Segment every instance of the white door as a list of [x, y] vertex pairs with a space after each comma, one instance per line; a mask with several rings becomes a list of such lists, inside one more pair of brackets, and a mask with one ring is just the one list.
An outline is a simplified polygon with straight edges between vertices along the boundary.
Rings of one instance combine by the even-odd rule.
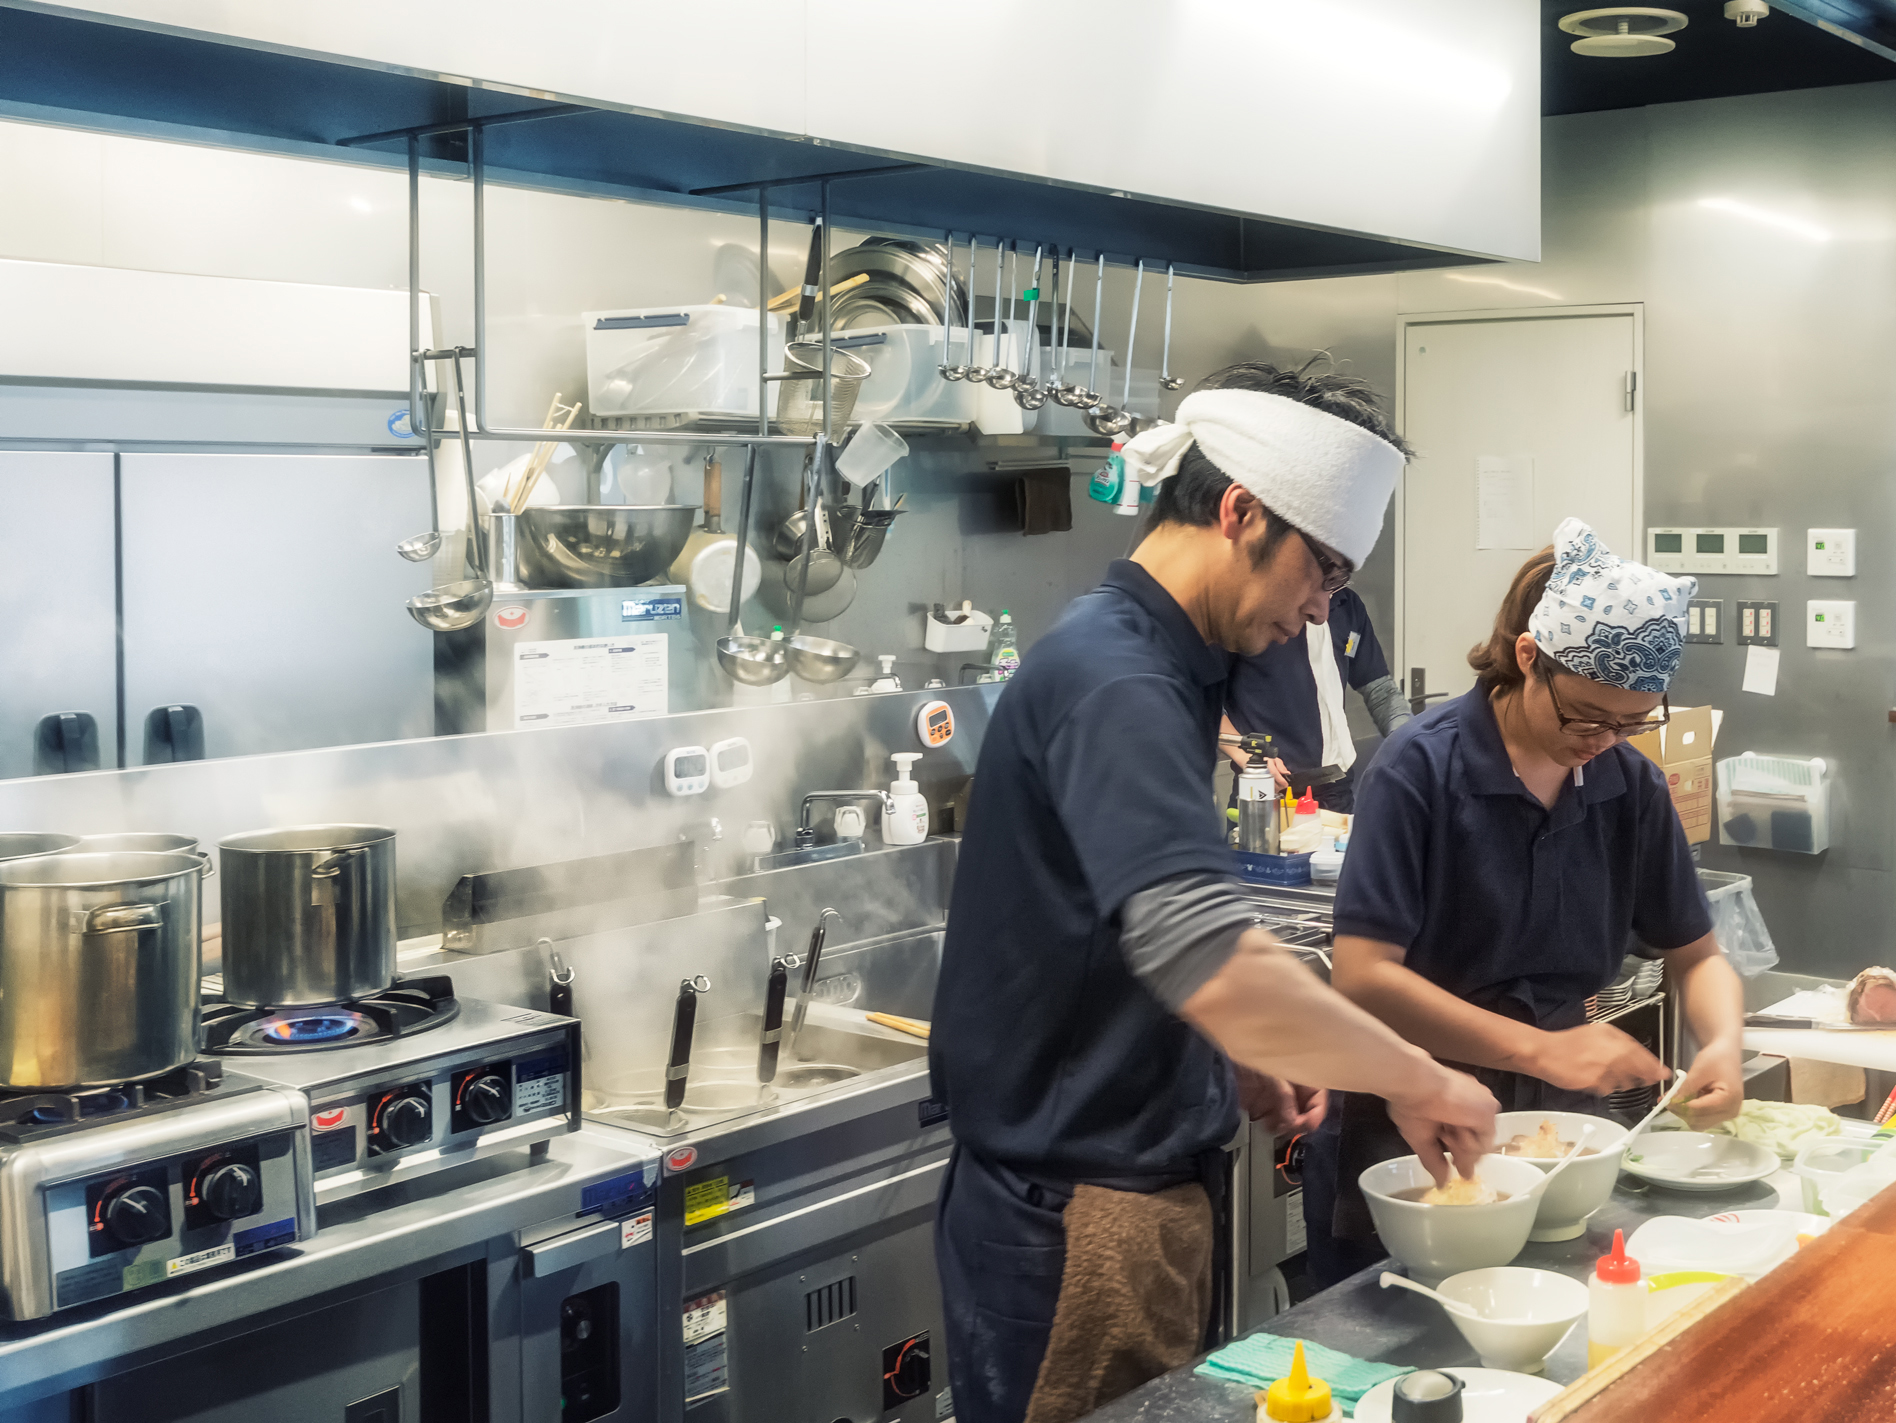
[[1398, 518], [1398, 676], [1406, 681], [1420, 667], [1429, 693], [1460, 694], [1474, 685], [1466, 654], [1490, 635], [1499, 605], [1516, 571], [1567, 516], [1589, 523], [1612, 551], [1633, 559], [1641, 556], [1640, 315], [1636, 306], [1410, 316], [1402, 321], [1401, 431], [1417, 453], [1403, 479]]

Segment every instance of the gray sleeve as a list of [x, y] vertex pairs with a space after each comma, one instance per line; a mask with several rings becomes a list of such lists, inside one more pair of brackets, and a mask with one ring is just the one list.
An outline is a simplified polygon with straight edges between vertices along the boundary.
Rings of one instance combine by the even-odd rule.
[[1361, 691], [1372, 718], [1382, 736], [1386, 737], [1398, 727], [1413, 718], [1408, 703], [1392, 677], [1386, 675], [1367, 684]]
[[1149, 990], [1174, 1012], [1223, 967], [1234, 951], [1240, 935], [1258, 922], [1259, 916], [1227, 876], [1187, 872], [1129, 896], [1122, 909], [1120, 945], [1129, 969]]

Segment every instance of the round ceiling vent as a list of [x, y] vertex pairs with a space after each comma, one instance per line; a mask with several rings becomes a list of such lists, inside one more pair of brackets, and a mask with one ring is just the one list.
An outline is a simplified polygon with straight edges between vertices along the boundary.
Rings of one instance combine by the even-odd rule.
[[1563, 32], [1582, 36], [1570, 46], [1574, 53], [1594, 57], [1642, 57], [1663, 54], [1675, 49], [1674, 41], [1664, 36], [1686, 27], [1689, 17], [1677, 11], [1652, 7], [1616, 6], [1572, 13], [1560, 19], [1559, 27]]

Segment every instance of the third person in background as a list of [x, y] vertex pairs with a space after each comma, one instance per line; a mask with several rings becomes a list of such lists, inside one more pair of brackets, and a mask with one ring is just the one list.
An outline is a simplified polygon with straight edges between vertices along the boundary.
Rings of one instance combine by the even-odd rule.
[[[1697, 585], [1615, 557], [1583, 522], [1569, 518], [1515, 576], [1488, 641], [1470, 652], [1477, 687], [1415, 719], [1388, 742], [1365, 778], [1336, 900], [1334, 986], [1439, 1060], [1471, 1069], [1508, 1110], [1570, 1110], [1605, 1115], [1608, 1094], [1664, 1082], [1671, 1073], [1646, 1047], [1612, 1025], [1588, 1022], [1586, 1001], [1613, 982], [1634, 940], [1661, 954], [1700, 1048], [1676, 1104], [1701, 1128], [1735, 1116], [1742, 1102], [1742, 984], [1716, 944], [1708, 905], [1662, 771], [1625, 741], [1669, 719], [1668, 687], [1682, 656], [1685, 612]], [[1407, 1150], [1378, 1099], [1352, 1093], [1312, 1139], [1304, 1178], [1313, 1274], [1325, 1285], [1381, 1257], [1356, 1178], [1365, 1168]]]

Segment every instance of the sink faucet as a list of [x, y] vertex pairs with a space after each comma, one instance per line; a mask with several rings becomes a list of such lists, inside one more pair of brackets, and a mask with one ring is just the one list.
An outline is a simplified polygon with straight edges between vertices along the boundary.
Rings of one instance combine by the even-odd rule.
[[886, 815], [894, 815], [893, 797], [887, 792], [875, 789], [835, 790], [812, 792], [803, 797], [798, 826], [795, 832], [795, 845], [798, 849], [811, 847], [815, 842], [815, 832], [810, 822], [813, 803], [820, 801], [877, 800]]

